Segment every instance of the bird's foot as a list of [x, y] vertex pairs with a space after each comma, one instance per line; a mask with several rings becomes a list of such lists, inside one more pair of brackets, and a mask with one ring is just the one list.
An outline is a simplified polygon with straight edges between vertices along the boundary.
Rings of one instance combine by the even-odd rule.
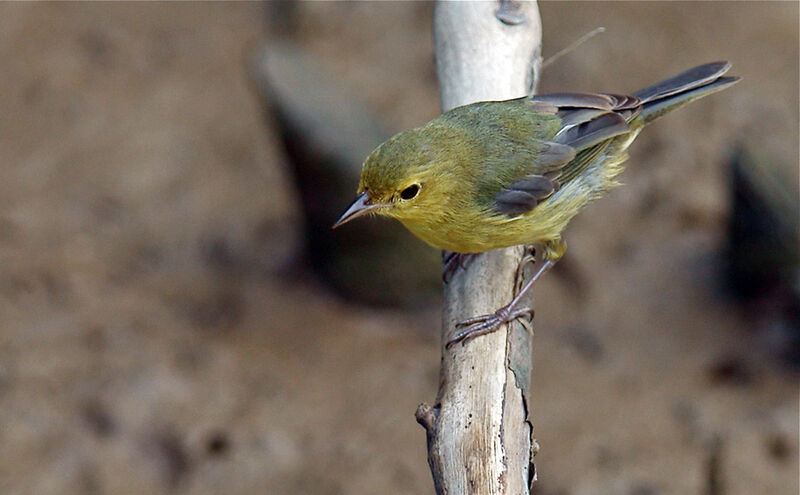
[[444, 283], [448, 283], [456, 273], [459, 268], [466, 269], [469, 263], [479, 254], [461, 253], [445, 251], [443, 254], [443, 259], [444, 265], [442, 278]]
[[478, 336], [485, 335], [496, 331], [503, 325], [511, 322], [519, 318], [526, 317], [532, 319], [534, 315], [534, 310], [530, 308], [515, 309], [513, 303], [498, 310], [492, 314], [488, 314], [468, 319], [461, 322], [456, 325], [458, 332], [446, 345], [448, 349], [459, 342], [463, 344], [472, 339]]
[[[523, 319], [519, 320], [527, 330], [531, 331], [529, 324], [534, 315], [533, 309], [529, 308], [518, 309], [516, 308], [537, 280], [557, 262], [558, 258], [545, 257], [539, 268], [517, 293], [511, 302], [494, 313], [471, 318], [461, 322], [456, 325], [457, 334], [445, 345], [448, 349], [458, 342], [464, 343], [472, 338], [494, 332], [499, 329], [502, 325], [527, 316], [528, 320]], [[557, 243], [549, 243], [545, 245], [546, 250], [550, 244], [551, 249], [550, 254], [562, 254], [566, 246], [562, 240]], [[528, 255], [523, 258], [522, 266], [530, 260], [532, 256]], [[521, 271], [518, 270], [517, 277], [521, 276]]]

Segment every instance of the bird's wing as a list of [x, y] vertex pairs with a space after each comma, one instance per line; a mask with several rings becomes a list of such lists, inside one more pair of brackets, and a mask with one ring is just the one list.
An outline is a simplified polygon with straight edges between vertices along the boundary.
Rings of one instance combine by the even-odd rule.
[[[542, 150], [534, 155], [532, 160], [525, 163], [526, 169], [522, 174], [518, 173], [511, 177], [498, 181], [507, 183], [493, 198], [494, 209], [502, 213], [513, 216], [521, 214], [532, 209], [541, 201], [548, 197], [559, 188], [558, 178], [565, 166], [576, 158], [576, 149], [571, 146], [554, 142], [541, 142]], [[509, 179], [513, 181], [509, 183]]]
[[[613, 138], [631, 131], [629, 124], [641, 111], [642, 105], [639, 98], [627, 95], [566, 93], [534, 96], [531, 101], [549, 104], [556, 108], [556, 115], [560, 120], [560, 126], [550, 139], [532, 147], [543, 150], [534, 154], [532, 158], [524, 155], [513, 157], [515, 161], [526, 161], [523, 172], [506, 180], [494, 197], [494, 209], [500, 213], [511, 216], [517, 216], [532, 210], [537, 204], [550, 196], [562, 185], [578, 176], [604, 151]], [[510, 168], [519, 171], [519, 165]]]

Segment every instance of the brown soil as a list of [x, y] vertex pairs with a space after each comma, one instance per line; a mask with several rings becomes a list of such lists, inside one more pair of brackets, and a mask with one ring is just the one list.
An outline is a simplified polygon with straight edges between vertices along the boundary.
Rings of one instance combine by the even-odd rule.
[[[264, 119], [244, 68], [247, 55], [264, 40], [286, 31], [367, 99], [396, 130], [422, 123], [439, 112], [430, 32], [431, 4], [410, 3], [307, 3], [297, 5], [293, 22], [274, 17], [287, 12], [265, 4], [2, 4], [0, 12], [0, 260], [0, 494], [245, 494], [432, 493], [422, 429], [412, 419], [417, 403], [435, 397], [438, 368], [438, 307], [414, 312], [370, 309], [350, 304], [307, 275], [285, 270], [300, 247], [297, 201], [274, 129]], [[727, 57], [744, 82], [675, 114], [648, 129], [634, 147], [624, 185], [577, 217], [567, 232], [570, 249], [562, 268], [537, 287], [532, 415], [539, 443], [537, 494], [797, 494], [798, 382], [774, 357], [749, 317], [719, 293], [719, 268], [728, 205], [725, 163], [735, 142], [742, 141], [780, 162], [797, 164], [798, 108], [798, 5], [794, 3], [542, 3], [546, 56], [600, 24], [608, 31], [555, 64], [544, 75], [541, 89], [631, 91], [695, 64]]]

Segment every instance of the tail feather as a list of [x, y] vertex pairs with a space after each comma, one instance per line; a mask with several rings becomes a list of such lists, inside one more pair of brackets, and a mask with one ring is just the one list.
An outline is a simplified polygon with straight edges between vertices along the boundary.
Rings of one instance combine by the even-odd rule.
[[693, 68], [634, 93], [642, 102], [643, 108], [636, 120], [640, 120], [643, 124], [647, 124], [680, 106], [723, 89], [739, 81], [740, 77], [722, 77], [731, 67], [730, 62], [714, 62]]

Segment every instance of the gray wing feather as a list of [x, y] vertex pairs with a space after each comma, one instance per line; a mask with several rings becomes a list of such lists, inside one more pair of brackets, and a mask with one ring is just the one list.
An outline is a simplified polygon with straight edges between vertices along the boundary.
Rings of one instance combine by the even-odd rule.
[[523, 191], [509, 190], [503, 190], [495, 197], [495, 205], [498, 212], [511, 216], [516, 216], [531, 210], [539, 203], [531, 194]]
[[540, 175], [532, 175], [514, 182], [507, 188], [498, 193], [495, 199], [495, 205], [498, 212], [511, 216], [516, 216], [531, 210], [542, 200], [550, 196], [558, 189], [559, 185], [557, 181]]
[[556, 142], [567, 145], [578, 150], [584, 149], [616, 136], [627, 133], [630, 129], [626, 121], [621, 115], [614, 113], [606, 113], [598, 117], [575, 126], [565, 129], [556, 136]]
[[517, 180], [499, 192], [494, 199], [496, 210], [507, 215], [515, 216], [531, 210], [542, 200], [553, 194], [559, 187], [558, 176], [566, 165], [573, 160], [576, 154], [575, 148], [561, 143], [550, 142], [545, 144], [541, 152], [537, 154], [532, 168], [538, 172]]
[[507, 190], [514, 191], [523, 191], [533, 196], [535, 199], [540, 200], [547, 197], [557, 190], [559, 186], [557, 181], [540, 175], [532, 175], [520, 180], [516, 181], [509, 186]]
[[557, 116], [561, 119], [562, 125], [562, 130], [591, 120], [600, 116], [608, 112], [607, 110], [590, 108], [580, 108], [568, 107], [559, 110]]
[[550, 172], [561, 168], [575, 158], [576, 151], [573, 147], [567, 144], [563, 144], [554, 142], [550, 142], [545, 144], [544, 148], [539, 152], [534, 160], [535, 166], [535, 170], [541, 173]]
[[603, 94], [567, 93], [555, 93], [544, 95], [536, 95], [532, 97], [532, 101], [537, 102], [544, 102], [551, 103], [560, 108], [570, 107], [583, 108], [591, 108], [605, 110], [613, 110], [615, 101], [610, 97]]
[[705, 64], [685, 71], [673, 77], [660, 82], [636, 92], [634, 96], [638, 97], [644, 103], [687, 91], [694, 88], [705, 85], [717, 79], [724, 74], [731, 68], [731, 63], [724, 61]]
[[617, 111], [621, 110], [634, 109], [642, 104], [641, 100], [637, 97], [632, 95], [610, 94], [605, 94], [605, 96], [613, 100], [613, 110]]

